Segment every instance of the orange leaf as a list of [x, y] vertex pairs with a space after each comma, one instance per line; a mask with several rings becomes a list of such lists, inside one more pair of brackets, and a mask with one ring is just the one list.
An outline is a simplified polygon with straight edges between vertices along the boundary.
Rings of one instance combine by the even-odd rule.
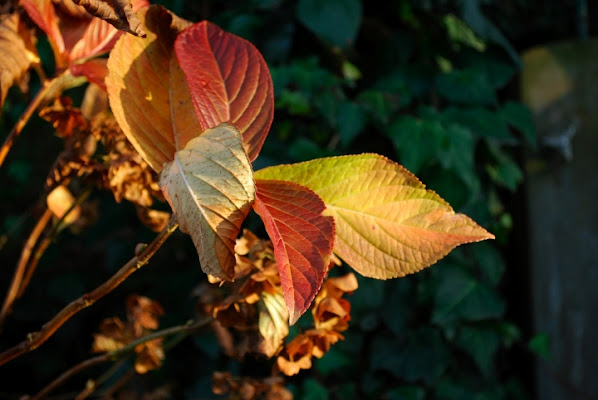
[[299, 334], [289, 343], [287, 345], [283, 354], [277, 357], [277, 365], [281, 372], [288, 376], [296, 375], [302, 369], [310, 369], [312, 365], [312, 361], [313, 343], [309, 337], [304, 334]]
[[261, 180], [256, 182], [257, 190], [254, 208], [264, 222], [268, 234], [272, 240], [285, 301], [290, 313], [290, 323], [294, 324], [310, 305], [321, 285], [327, 270], [329, 258], [333, 248], [335, 228], [333, 218], [321, 215], [326, 206], [317, 195], [305, 187], [289, 182]]
[[245, 147], [252, 162], [259, 153], [272, 121], [274, 108], [273, 85], [267, 65], [259, 52], [250, 42], [222, 30], [214, 24], [203, 21], [183, 31], [176, 40], [175, 49], [181, 67], [185, 73], [197, 115], [204, 130], [225, 122], [232, 122], [242, 134]]
[[134, 147], [155, 171], [160, 172], [163, 164], [173, 160], [176, 150], [184, 148], [190, 139], [200, 134], [201, 130], [190, 99], [190, 93], [183, 73], [179, 66], [173, 51], [173, 43], [176, 35], [183, 27], [181, 22], [160, 6], [153, 6], [138, 13], [147, 33], [145, 38], [128, 35], [121, 36], [111, 53], [108, 63], [109, 74], [106, 81], [111, 107], [119, 124]]
[[59, 22], [52, 0], [21, 0], [20, 2], [23, 7], [31, 19], [45, 32], [49, 39], [57, 60], [61, 60], [65, 50], [65, 46], [62, 35], [59, 28]]
[[230, 124], [222, 124], [215, 128], [206, 130], [203, 134], [189, 141], [185, 149], [177, 151], [172, 162], [166, 165], [160, 176], [160, 186], [175, 214], [181, 230], [186, 233], [190, 234], [198, 251], [202, 269], [207, 273], [221, 279], [232, 279], [234, 275], [235, 257], [234, 246], [242, 224], [251, 208], [255, 193], [252, 169], [243, 147], [240, 133]]

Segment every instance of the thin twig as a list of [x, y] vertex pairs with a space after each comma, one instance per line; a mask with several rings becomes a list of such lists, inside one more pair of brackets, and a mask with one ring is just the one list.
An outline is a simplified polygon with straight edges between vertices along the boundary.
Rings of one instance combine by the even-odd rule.
[[55, 240], [58, 233], [64, 227], [63, 222], [74, 209], [85, 201], [94, 187], [89, 186], [86, 190], [79, 195], [63, 215], [55, 222], [39, 244], [33, 255], [28, 267], [27, 267], [25, 276], [21, 284], [17, 295], [17, 299], [21, 297], [26, 289], [39, 262], [42, 256], [51, 243]]
[[30, 234], [24, 245], [17, 265], [14, 272], [11, 283], [6, 295], [0, 314], [0, 328], [1, 328], [6, 317], [10, 314], [13, 303], [19, 292], [27, 266], [34, 248], [37, 243], [39, 238], [49, 222], [53, 214], [47, 207], [45, 211], [40, 218]]
[[110, 278], [105, 282], [94, 290], [73, 301], [56, 314], [52, 319], [42, 326], [40, 331], [28, 334], [26, 340], [0, 354], [0, 366], [15, 358], [38, 347], [54, 334], [54, 332], [58, 329], [75, 314], [83, 309], [88, 307], [120, 285], [126, 278], [146, 264], [166, 240], [178, 227], [174, 215], [169, 221], [165, 228], [159, 233], [153, 241], [122, 267]]
[[[209, 317], [198, 321], [188, 321], [185, 325], [175, 326], [148, 334], [130, 343], [123, 347], [89, 359], [82, 362], [67, 370], [38, 393], [28, 400], [39, 400], [61, 385], [67, 380], [85, 369], [95, 365], [110, 361], [114, 361], [134, 351], [137, 346], [146, 342], [157, 339], [181, 333], [184, 334], [189, 334], [198, 329], [207, 325], [212, 322], [213, 318]], [[80, 395], [83, 398], [89, 395], [97, 387], [100, 382], [95, 382], [91, 381], [88, 386]]]
[[49, 80], [45, 80], [41, 88], [19, 118], [6, 138], [0, 149], [0, 167], [1, 167], [14, 142], [38, 107], [44, 102], [60, 95], [64, 90], [81, 85], [87, 81], [85, 77], [75, 77], [71, 75], [69, 69], [65, 69], [54, 78]]
[[12, 129], [6, 138], [0, 149], [0, 166], [2, 165], [14, 142], [25, 126], [33, 113], [40, 105], [46, 97], [46, 95], [50, 90], [53, 81], [47, 81], [29, 104]]
[[115, 393], [121, 389], [137, 374], [135, 370], [134, 366], [126, 371], [120, 378], [105, 390], [101, 394], [101, 398], [106, 399], [110, 399], [114, 398]]

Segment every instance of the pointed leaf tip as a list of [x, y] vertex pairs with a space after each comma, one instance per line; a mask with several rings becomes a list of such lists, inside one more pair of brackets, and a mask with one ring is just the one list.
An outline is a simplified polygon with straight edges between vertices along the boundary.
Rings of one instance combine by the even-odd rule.
[[254, 209], [263, 220], [268, 234], [272, 240], [284, 298], [289, 314], [290, 324], [294, 324], [309, 307], [320, 288], [327, 271], [329, 260], [334, 244], [335, 230], [333, 218], [322, 215], [325, 205], [317, 195], [307, 188], [292, 182], [258, 180], [256, 183], [257, 189]]
[[273, 118], [274, 106], [273, 83], [267, 66], [262, 56], [253, 44], [233, 34], [226, 32], [210, 22], [203, 21], [188, 28], [179, 35], [175, 43], [175, 51], [181, 67], [187, 79], [196, 113], [203, 129], [211, 128], [223, 122], [231, 122], [243, 134], [243, 141], [251, 162], [257, 157], [270, 127]]
[[352, 267], [364, 276], [382, 279], [399, 277], [416, 272], [438, 261], [458, 245], [494, 238], [494, 236], [465, 215], [456, 213], [440, 196], [425, 187], [415, 176], [401, 166], [381, 156], [372, 154], [324, 158], [297, 164], [271, 167], [255, 172], [256, 179], [288, 180], [306, 186], [318, 194], [326, 204], [326, 215], [334, 216], [336, 224], [337, 238], [334, 251]]
[[160, 186], [175, 214], [181, 230], [191, 236], [198, 253], [203, 271], [219, 279], [232, 279], [234, 273], [235, 257], [234, 246], [242, 224], [251, 208], [255, 193], [252, 169], [242, 144], [241, 136], [235, 127], [228, 124], [221, 124], [215, 128], [206, 130], [202, 135], [189, 141], [184, 149], [177, 151], [172, 162], [166, 164], [160, 176]]

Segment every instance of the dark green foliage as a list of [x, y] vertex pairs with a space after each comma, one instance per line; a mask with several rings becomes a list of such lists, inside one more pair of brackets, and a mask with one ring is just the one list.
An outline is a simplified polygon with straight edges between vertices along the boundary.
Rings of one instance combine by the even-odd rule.
[[[325, 357], [314, 362], [314, 368], [288, 380], [298, 399], [309, 400], [378, 398], [391, 400], [456, 399], [497, 400], [519, 398], [522, 391], [516, 377], [511, 375], [506, 350], [521, 336], [516, 326], [505, 320], [506, 304], [500, 289], [505, 267], [498, 247], [510, 228], [510, 217], [497, 194], [504, 189], [515, 191], [523, 175], [511, 152], [514, 145], [534, 144], [534, 130], [528, 110], [519, 103], [505, 99], [503, 91], [519, 69], [517, 54], [502, 33], [481, 11], [478, 0], [429, 2], [401, 0], [370, 2], [358, 0], [282, 0], [199, 2], [170, 0], [161, 2], [189, 20], [208, 19], [256, 44], [269, 64], [275, 86], [276, 108], [273, 127], [254, 168], [339, 154], [376, 152], [398, 161], [454, 206], [497, 235], [498, 242], [469, 245], [452, 253], [440, 263], [418, 274], [391, 281], [359, 279], [360, 289], [347, 299], [352, 303], [352, 320], [344, 340], [335, 345]], [[69, 248], [80, 262], [66, 270], [59, 283], [50, 280], [37, 299], [42, 304], [49, 299], [61, 305], [93, 286], [125, 261], [129, 255], [120, 245], [141, 239], [130, 230], [142, 231], [142, 238], [151, 237], [135, 220], [133, 207], [103, 200], [100, 224], [81, 235], [81, 248], [95, 248], [89, 256]], [[237, 375], [268, 376], [270, 365], [250, 360], [239, 363], [223, 356], [213, 335], [208, 334], [186, 341], [169, 353], [162, 371], [150, 374], [151, 386], [176, 381], [178, 397], [210, 398], [210, 370], [228, 370]], [[152, 272], [143, 272], [125, 289], [152, 296], [165, 305], [166, 315], [162, 326], [178, 324], [194, 311], [187, 296], [201, 276], [193, 248], [169, 244], [155, 260]], [[15, 182], [15, 187], [0, 196], [5, 204], [14, 199], [31, 175], [44, 168], [33, 167], [15, 156], [2, 172], [3, 182]], [[102, 318], [120, 312], [124, 290], [88, 324], [94, 330]], [[50, 276], [55, 263], [50, 252], [40, 265], [39, 279]], [[12, 227], [22, 211], [10, 209], [1, 223]], [[545, 356], [545, 339], [538, 337], [528, 344], [536, 352]], [[45, 383], [63, 368], [39, 366]], [[76, 274], [94, 257], [92, 277]], [[128, 222], [126, 229], [115, 223]], [[79, 345], [86, 351], [90, 344]]]

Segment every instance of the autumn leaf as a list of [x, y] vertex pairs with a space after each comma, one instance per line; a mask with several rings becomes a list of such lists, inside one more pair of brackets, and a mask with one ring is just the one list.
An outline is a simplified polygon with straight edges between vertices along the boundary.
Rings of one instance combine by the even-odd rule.
[[231, 279], [234, 275], [235, 257], [234, 246], [242, 224], [251, 208], [255, 193], [251, 166], [243, 147], [240, 133], [230, 124], [222, 124], [215, 128], [206, 130], [203, 134], [189, 141], [185, 149], [177, 151], [172, 162], [166, 165], [160, 176], [160, 186], [175, 214], [180, 227], [183, 232], [190, 234], [197, 249], [203, 271], [220, 279]]
[[145, 38], [123, 35], [112, 50], [108, 63], [109, 72], [106, 82], [111, 108], [119, 124], [134, 147], [155, 171], [160, 172], [163, 164], [172, 161], [177, 150], [183, 149], [190, 139], [199, 135], [202, 131], [194, 111], [185, 77], [177, 62], [173, 49], [175, 37], [185, 24], [171, 15], [168, 11], [159, 6], [153, 6], [138, 13], [147, 33]]
[[23, 76], [30, 67], [32, 63], [39, 60], [37, 56], [28, 45], [20, 31], [19, 27], [20, 23], [18, 14], [2, 15], [0, 18], [0, 109], [3, 105], [8, 91], [13, 84]]
[[[65, 6], [61, 3], [56, 4], [51, 0], [21, 0], [21, 3], [32, 20], [47, 34], [55, 55], [57, 66], [62, 69], [75, 64], [80, 60], [90, 58], [110, 50], [122, 32], [118, 30], [107, 22], [80, 11], [76, 5]], [[133, 0], [131, 12], [138, 10], [149, 5], [148, 0]]]
[[281, 348], [289, 332], [289, 327], [288, 322], [289, 314], [287, 309], [281, 291], [274, 294], [266, 292], [262, 292], [260, 300], [258, 303], [259, 316], [259, 320], [258, 324], [260, 333], [263, 337], [263, 341], [260, 346], [260, 350], [269, 358], [277, 354]]
[[291, 342], [287, 344], [283, 353], [277, 357], [277, 366], [281, 372], [288, 376], [296, 375], [302, 369], [310, 369], [312, 365], [312, 354], [314, 345], [311, 339], [306, 334], [298, 334]]
[[109, 23], [118, 29], [130, 33], [134, 35], [143, 37], [145, 33], [134, 11], [135, 7], [131, 4], [131, 0], [117, 0], [113, 1], [91, 0], [71, 0], [75, 3], [85, 8], [88, 12], [96, 17]]
[[455, 213], [449, 204], [432, 191], [427, 189], [415, 176], [401, 166], [381, 156], [374, 154], [325, 158], [296, 164], [271, 167], [255, 172], [255, 179], [287, 180], [306, 186], [318, 194], [326, 205], [325, 215], [333, 216], [336, 223], [337, 238], [334, 251], [357, 271], [365, 276], [381, 279], [393, 278], [416, 272], [434, 263], [460, 244], [489, 239], [495, 237], [463, 214]]
[[285, 301], [290, 313], [290, 323], [294, 324], [310, 305], [321, 285], [327, 271], [328, 261], [334, 245], [334, 219], [322, 215], [325, 206], [321, 199], [311, 190], [291, 182], [258, 180], [256, 198], [254, 208], [263, 221], [273, 244]]
[[350, 319], [350, 312], [351, 306], [350, 302], [341, 297], [346, 293], [351, 293], [358, 288], [358, 283], [354, 273], [350, 273], [343, 276], [330, 278], [326, 279], [322, 289], [315, 298], [312, 313], [315, 327], [319, 330], [328, 331], [343, 331], [348, 329], [348, 323]]
[[44, 31], [48, 37], [50, 43], [57, 59], [62, 59], [62, 55], [65, 51], [64, 42], [59, 26], [59, 21], [53, 4], [51, 0], [20, 0], [20, 3], [23, 7], [29, 16], [35, 23], [38, 27]]
[[258, 50], [249, 42], [235, 35], [225, 32], [211, 22], [203, 21], [192, 26], [181, 33], [176, 40], [175, 49], [179, 63], [187, 78], [194, 106], [203, 129], [213, 128], [223, 122], [231, 122], [242, 133], [247, 152], [251, 161], [257, 157], [267, 134], [272, 121], [274, 108], [273, 84], [267, 65]]
[[[159, 303], [144, 296], [131, 295], [127, 300], [126, 306], [127, 310], [127, 321], [123, 322], [118, 318], [105, 319], [101, 324], [99, 333], [94, 334], [94, 341], [92, 347], [92, 352], [111, 352], [122, 348], [135, 340], [144, 336], [158, 328], [158, 317], [164, 313]], [[165, 356], [162, 346], [162, 337], [144, 342], [135, 347], [136, 358], [135, 363], [135, 369], [137, 373], [142, 374], [160, 367]]]

